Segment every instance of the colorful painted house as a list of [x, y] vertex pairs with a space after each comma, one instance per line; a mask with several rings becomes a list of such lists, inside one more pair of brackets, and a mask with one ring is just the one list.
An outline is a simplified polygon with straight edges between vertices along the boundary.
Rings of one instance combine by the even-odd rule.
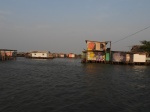
[[94, 41], [86, 40], [87, 48], [87, 50], [98, 51], [106, 51], [106, 46], [107, 42], [102, 42]]
[[[83, 56], [82, 54], [82, 58], [85, 60], [86, 58], [86, 61], [110, 61], [110, 54], [111, 46], [111, 42], [109, 41], [104, 42], [94, 41], [87, 40], [85, 41], [86, 43], [87, 49], [82, 52]], [[107, 50], [107, 44], [110, 42], [110, 47], [108, 53]]]

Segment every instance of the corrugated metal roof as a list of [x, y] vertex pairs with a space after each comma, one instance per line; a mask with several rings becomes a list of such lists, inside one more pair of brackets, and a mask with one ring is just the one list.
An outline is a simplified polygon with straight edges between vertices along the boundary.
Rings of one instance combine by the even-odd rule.
[[90, 42], [94, 42], [101, 43], [106, 43], [107, 45], [108, 41], [102, 42], [98, 41], [85, 40], [86, 44], [88, 41]]
[[32, 51], [29, 53], [51, 53], [48, 51]]

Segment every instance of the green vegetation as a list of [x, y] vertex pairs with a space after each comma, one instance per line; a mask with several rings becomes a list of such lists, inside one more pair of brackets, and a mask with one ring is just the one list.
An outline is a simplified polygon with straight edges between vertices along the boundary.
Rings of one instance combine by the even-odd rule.
[[150, 41], [142, 40], [144, 41], [141, 41], [142, 46], [141, 44], [140, 48], [141, 49], [145, 52], [146, 52], [149, 57], [150, 55]]

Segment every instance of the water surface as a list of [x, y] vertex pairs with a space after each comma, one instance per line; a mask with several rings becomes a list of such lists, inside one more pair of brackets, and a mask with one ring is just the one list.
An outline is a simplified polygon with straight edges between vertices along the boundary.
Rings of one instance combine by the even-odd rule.
[[61, 58], [48, 60], [29, 59], [23, 58], [19, 58], [15, 61], [6, 61], [0, 62], [0, 112], [150, 112], [150, 66], [138, 66], [120, 65], [98, 64], [99, 63], [91, 64], [84, 64], [80, 63], [81, 59], [65, 59]]

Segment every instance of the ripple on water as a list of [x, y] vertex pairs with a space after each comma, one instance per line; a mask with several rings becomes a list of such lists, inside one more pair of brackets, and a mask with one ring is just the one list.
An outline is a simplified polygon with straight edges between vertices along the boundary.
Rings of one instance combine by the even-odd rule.
[[79, 59], [63, 59], [41, 60], [37, 60], [29, 59], [19, 58], [15, 61], [9, 61], [1, 63], [0, 64], [0, 112], [18, 112], [16, 111], [25, 112], [87, 112], [109, 112], [113, 111], [118, 112], [150, 112], [150, 85], [150, 77], [149, 73], [150, 71], [149, 66], [126, 66], [103, 64], [81, 64]]

